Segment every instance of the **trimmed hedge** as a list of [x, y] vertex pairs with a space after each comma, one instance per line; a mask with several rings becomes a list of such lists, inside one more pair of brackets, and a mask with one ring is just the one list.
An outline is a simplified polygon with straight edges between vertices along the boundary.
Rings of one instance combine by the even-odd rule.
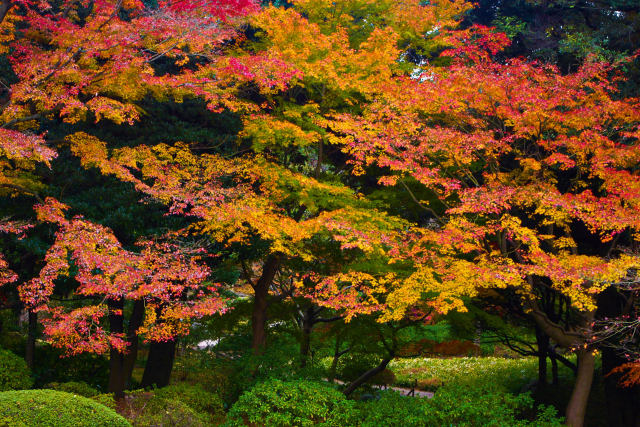
[[207, 424], [219, 424], [224, 417], [224, 407], [222, 399], [216, 394], [205, 390], [202, 386], [185, 383], [176, 383], [163, 388], [154, 390], [154, 396], [171, 401], [179, 400], [187, 405], [199, 414], [204, 417]]
[[84, 382], [68, 381], [70, 382], [56, 383], [58, 382], [51, 383], [45, 386], [46, 389], [49, 389], [66, 392], [79, 395], [85, 397], [92, 397], [96, 396], [101, 393], [96, 389]]
[[30, 371], [22, 358], [7, 350], [0, 349], [0, 391], [28, 389], [32, 387], [33, 381]]
[[358, 425], [358, 415], [354, 402], [346, 399], [344, 395], [337, 390], [326, 384], [302, 380], [286, 382], [273, 379], [257, 385], [243, 394], [228, 413], [226, 426], [257, 426], [274, 427], [331, 426], [340, 427], [352, 425]]
[[0, 392], [0, 425], [35, 427], [78, 427], [83, 426], [102, 427], [131, 427], [128, 422], [114, 411], [90, 399], [69, 393], [50, 390], [21, 390]]

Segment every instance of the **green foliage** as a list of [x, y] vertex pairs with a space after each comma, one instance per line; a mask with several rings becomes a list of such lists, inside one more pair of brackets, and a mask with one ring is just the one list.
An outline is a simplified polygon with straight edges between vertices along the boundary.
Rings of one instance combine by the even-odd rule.
[[92, 387], [84, 382], [72, 381], [61, 383], [54, 382], [49, 384], [44, 388], [75, 394], [86, 397], [94, 397], [100, 394], [98, 390]]
[[273, 379], [258, 385], [241, 396], [229, 412], [226, 425], [231, 426], [257, 425], [269, 427], [284, 426], [290, 427], [318, 425], [325, 426], [343, 426], [354, 425], [357, 415], [354, 402], [347, 400], [344, 395], [335, 389], [325, 384], [307, 381], [297, 381], [285, 382]]
[[376, 366], [380, 363], [381, 359], [380, 357], [374, 354], [351, 353], [347, 353], [339, 359], [338, 368], [338, 377], [345, 381], [352, 381], [360, 377], [363, 373]]
[[155, 396], [171, 401], [178, 400], [186, 404], [194, 410], [208, 419], [208, 424], [215, 423], [224, 417], [224, 411], [223, 402], [219, 395], [206, 390], [200, 385], [193, 385], [186, 383], [178, 383], [154, 391]]
[[[526, 358], [511, 359], [494, 357], [460, 357], [447, 359], [431, 358], [397, 359], [391, 362], [389, 366], [397, 376], [397, 384], [411, 386], [415, 380], [419, 383], [437, 382], [446, 386], [464, 386], [480, 388], [485, 384], [490, 383], [497, 389], [509, 392], [517, 392], [537, 377], [537, 358], [530, 357]], [[571, 371], [562, 365], [559, 371], [561, 376], [573, 377]]]
[[33, 380], [30, 372], [25, 362], [22, 358], [7, 350], [0, 349], [0, 391], [27, 389], [33, 385]]
[[122, 413], [135, 427], [167, 426], [176, 427], [203, 427], [211, 424], [208, 416], [197, 412], [185, 403], [177, 399], [160, 397], [151, 392], [138, 391], [128, 395], [125, 401], [125, 406]]
[[93, 400], [107, 407], [115, 410], [116, 408], [116, 403], [112, 393], [101, 393], [90, 398]]
[[20, 425], [38, 427], [61, 427], [88, 426], [97, 427], [102, 426], [106, 427], [131, 426], [128, 422], [112, 410], [90, 399], [80, 396], [68, 393], [51, 390], [22, 390], [4, 392], [0, 393], [0, 424], [6, 420], [10, 426]]
[[432, 399], [405, 397], [393, 392], [384, 392], [379, 400], [359, 404], [361, 416], [361, 425], [374, 427], [381, 426], [415, 427], [422, 426], [502, 426], [506, 427], [519, 426], [561, 426], [562, 422], [556, 415], [555, 409], [551, 407], [534, 408], [534, 401], [528, 394], [512, 395], [487, 387], [474, 388], [466, 387], [450, 387], [439, 390]]
[[36, 358], [37, 362], [33, 369], [33, 374], [35, 378], [35, 385], [40, 388], [46, 384], [55, 382], [59, 383], [72, 382], [85, 382], [89, 385], [100, 390], [105, 390], [108, 382], [109, 369], [107, 358], [101, 355], [89, 354], [82, 354], [70, 357], [62, 357], [62, 352], [48, 345], [45, 345], [36, 347]]

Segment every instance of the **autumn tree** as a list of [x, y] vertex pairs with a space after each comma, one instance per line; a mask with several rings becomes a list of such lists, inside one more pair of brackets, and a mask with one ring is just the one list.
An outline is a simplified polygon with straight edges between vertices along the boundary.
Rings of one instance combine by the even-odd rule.
[[[404, 302], [420, 299], [427, 283], [440, 288], [453, 303], [457, 295], [475, 295], [480, 288], [514, 288], [519, 293], [531, 317], [554, 342], [577, 353], [579, 367], [574, 390], [566, 410], [568, 425], [582, 426], [594, 368], [593, 348], [589, 344], [597, 303], [595, 297], [622, 278], [639, 262], [630, 245], [638, 229], [636, 181], [638, 126], [639, 121], [637, 100], [617, 97], [618, 87], [625, 79], [616, 65], [589, 61], [577, 71], [563, 76], [556, 67], [519, 59], [500, 64], [491, 59], [505, 44], [505, 38], [482, 27], [473, 27], [451, 37], [452, 48], [442, 54], [452, 58], [452, 65], [443, 68], [425, 67], [417, 79], [395, 79], [385, 97], [368, 107], [362, 116], [341, 116], [333, 128], [343, 133], [344, 150], [352, 155], [357, 174], [374, 164], [387, 170], [380, 183], [406, 189], [408, 183], [418, 182], [421, 186], [415, 199], [433, 221], [432, 229], [417, 231], [414, 256], [421, 263], [420, 279]], [[540, 297], [543, 292], [556, 292], [571, 304], [572, 318], [555, 319], [541, 308]]]
[[[201, 96], [212, 111], [229, 101], [221, 89], [237, 77], [246, 78], [246, 67], [239, 71], [231, 66], [211, 72], [220, 54], [220, 46], [239, 35], [236, 24], [257, 8], [252, 1], [222, 1], [166, 2], [150, 9], [139, 2], [92, 2], [85, 4], [74, 2], [39, 2], [5, 1], [0, 6], [0, 54], [9, 55], [11, 72], [0, 93], [0, 195], [9, 198], [30, 195], [42, 206], [51, 206], [43, 200], [48, 192], [39, 164], [49, 165], [59, 152], [69, 149], [66, 138], [52, 138], [43, 123], [54, 121], [75, 125], [106, 120], [118, 124], [131, 124], [140, 120], [142, 111], [138, 104], [145, 97], [180, 101], [186, 96]], [[188, 317], [164, 300], [144, 313], [142, 294], [118, 294], [116, 282], [136, 270], [144, 271], [141, 254], [147, 254], [146, 263], [151, 263], [154, 257], [166, 261], [165, 265], [147, 266], [146, 279], [167, 275], [166, 281], [177, 281], [178, 270], [194, 267], [179, 259], [180, 248], [169, 244], [159, 247], [151, 245], [135, 251], [125, 250], [109, 230], [87, 220], [68, 221], [59, 213], [54, 219], [41, 218], [62, 227], [47, 257], [41, 277], [22, 284], [22, 299], [31, 312], [44, 311], [54, 314], [55, 322], [48, 325], [47, 333], [50, 339], [65, 348], [73, 347], [79, 351], [112, 352], [112, 361], [117, 358], [114, 352], [125, 350], [122, 326], [122, 302], [127, 299], [134, 302], [134, 315], [131, 321], [129, 334], [132, 341], [137, 340], [137, 322], [166, 316]], [[89, 237], [92, 231], [104, 237], [115, 271], [95, 271], [92, 278], [71, 276], [77, 280], [103, 281], [101, 291], [93, 290], [89, 299], [104, 291], [110, 307], [86, 305], [85, 312], [58, 313], [47, 305], [55, 277], [69, 273], [52, 251], [59, 254], [73, 252], [77, 257], [74, 262], [81, 263], [96, 255], [92, 246], [70, 248], [72, 236]], [[98, 338], [82, 328], [90, 313], [96, 323], [105, 313], [106, 308], [112, 329], [103, 329], [104, 337]], [[171, 333], [148, 336], [152, 342], [168, 341]], [[170, 293], [163, 298], [182, 298], [178, 284]], [[121, 378], [111, 388], [117, 392], [122, 390]], [[76, 335], [63, 333], [65, 327], [76, 328]], [[172, 72], [166, 72], [158, 64], [169, 64]], [[196, 286], [194, 278], [181, 286]], [[168, 276], [168, 268], [174, 269], [174, 278]], [[64, 341], [76, 337], [79, 344]], [[262, 70], [267, 61], [258, 59]]]

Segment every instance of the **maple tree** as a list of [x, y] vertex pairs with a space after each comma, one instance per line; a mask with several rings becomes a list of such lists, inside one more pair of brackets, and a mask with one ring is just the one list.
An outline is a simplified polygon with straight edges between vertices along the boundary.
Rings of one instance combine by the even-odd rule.
[[[159, 245], [148, 243], [138, 252], [126, 251], [108, 229], [81, 219], [66, 220], [60, 211], [65, 209], [40, 195], [48, 191], [42, 182], [39, 164], [50, 165], [67, 142], [50, 139], [39, 123], [48, 120], [58, 120], [70, 124], [107, 120], [117, 124], [131, 124], [140, 120], [142, 111], [136, 103], [147, 96], [180, 100], [195, 93], [205, 98], [213, 111], [228, 101], [220, 87], [255, 75], [228, 65], [214, 73], [222, 44], [239, 35], [236, 24], [257, 8], [251, 0], [224, 1], [187, 1], [165, 2], [150, 8], [139, 2], [60, 2], [2, 1], [0, 9], [0, 53], [9, 55], [12, 70], [11, 82], [4, 82], [0, 110], [0, 190], [3, 196], [32, 195], [38, 202], [42, 221], [54, 223], [60, 227], [56, 241], [49, 251], [39, 277], [19, 285], [22, 299], [31, 315], [43, 310], [53, 316], [46, 321], [45, 333], [54, 344], [73, 352], [111, 352], [112, 378], [110, 389], [121, 395], [123, 384], [121, 352], [127, 350], [129, 376], [139, 333], [152, 342], [168, 341], [188, 331], [189, 318], [222, 310], [221, 302], [206, 298], [196, 286], [205, 286], [206, 271], [186, 259], [186, 252], [169, 242]], [[93, 299], [101, 295], [108, 303], [90, 304], [69, 312], [49, 305], [55, 277], [69, 275], [82, 285], [74, 291]], [[134, 314], [129, 325], [130, 349], [123, 333], [123, 307], [126, 300], [134, 302]], [[157, 66], [164, 61], [175, 67], [171, 73], [164, 72]], [[3, 279], [16, 279], [2, 261]], [[67, 255], [73, 257], [73, 268], [64, 260]], [[68, 271], [84, 266], [79, 276]], [[186, 293], [197, 302], [182, 302]], [[96, 326], [107, 318], [110, 327]], [[265, 68], [265, 61], [258, 59], [256, 64]], [[123, 289], [123, 280], [131, 282]]]
[[[37, 277], [19, 285], [21, 300], [34, 312], [46, 312], [47, 317], [43, 319], [45, 336], [55, 346], [61, 348], [70, 355], [86, 352], [104, 353], [110, 351], [112, 359], [110, 389], [121, 394], [125, 380], [122, 353], [135, 360], [135, 353], [128, 348], [139, 335], [147, 341], [164, 342], [189, 333], [190, 320], [226, 311], [226, 303], [218, 294], [218, 286], [208, 281], [209, 269], [199, 261], [203, 251], [191, 248], [181, 248], [175, 244], [159, 242], [141, 242], [141, 252], [132, 252], [124, 249], [108, 229], [79, 217], [68, 220], [65, 214], [68, 207], [48, 197], [43, 204], [36, 206], [39, 221], [54, 223], [59, 227], [54, 244], [48, 250], [45, 259], [46, 264]], [[52, 299], [56, 280], [65, 276], [72, 277], [78, 284], [73, 294], [89, 301], [78, 308], [69, 309]], [[137, 315], [138, 319], [130, 321], [128, 335], [123, 329], [124, 303], [131, 300], [144, 312]], [[120, 358], [120, 366], [113, 365]]]
[[[471, 5], [465, 1], [293, 0], [290, 7], [259, 7], [251, 0], [169, 1], [150, 8], [137, 1], [57, 2], [0, 1], [0, 53], [9, 55], [16, 83], [3, 85], [0, 102], [0, 196], [34, 196], [38, 220], [58, 229], [38, 277], [19, 283], [20, 298], [32, 313], [43, 312], [44, 334], [56, 346], [71, 352], [111, 353], [110, 389], [120, 396], [133, 366], [139, 337], [154, 345], [175, 344], [175, 338], [187, 334], [192, 320], [226, 311], [218, 286], [211, 283], [205, 248], [222, 248], [252, 292], [252, 349], [258, 354], [266, 347], [269, 304], [289, 296], [303, 305], [301, 350], [304, 365], [311, 332], [321, 310], [329, 309], [347, 323], [357, 316], [376, 320], [392, 332], [381, 340], [389, 355], [347, 388], [347, 394], [387, 366], [397, 351], [396, 331], [436, 315], [465, 309], [464, 301], [490, 289], [515, 289], [528, 313], [555, 343], [578, 353], [578, 378], [566, 413], [570, 426], [582, 425], [594, 367], [597, 297], [639, 265], [634, 247], [640, 222], [637, 212], [640, 196], [637, 174], [640, 104], [620, 95], [623, 63], [609, 64], [590, 60], [574, 73], [564, 74], [556, 67], [523, 59], [493, 60], [509, 42], [506, 36], [480, 24], [457, 28]], [[67, 151], [85, 168], [125, 183], [149, 201], [166, 206], [166, 214], [186, 219], [176, 231], [140, 240], [137, 247], [124, 246], [110, 228], [81, 216], [67, 217], [76, 209], [47, 196], [43, 170]], [[231, 153], [187, 139], [152, 145], [98, 138], [98, 124], [135, 125], [150, 113], [142, 108], [150, 97], [158, 102], [200, 100], [211, 113], [231, 113], [243, 123]], [[416, 224], [401, 218], [409, 209], [367, 198], [376, 178], [381, 185], [410, 195], [420, 213]], [[57, 303], [52, 296], [61, 277], [74, 282], [72, 295], [84, 299], [79, 305]], [[19, 279], [0, 257], [0, 285]], [[569, 317], [542, 302], [549, 295], [557, 296]], [[47, 120], [60, 125], [53, 139], [42, 125]], [[2, 222], [0, 231], [19, 231], [21, 227]], [[345, 158], [353, 165], [354, 177], [344, 174]], [[153, 384], [146, 374], [157, 367], [150, 361], [142, 383]], [[199, 244], [186, 247], [180, 243], [196, 236]]]
[[[362, 116], [342, 116], [332, 126], [343, 134], [344, 151], [351, 153], [358, 174], [374, 163], [390, 172], [379, 179], [382, 184], [406, 186], [412, 179], [420, 183], [429, 200], [417, 200], [437, 225], [430, 230], [417, 230], [415, 255], [420, 264], [420, 283], [414, 283], [404, 294], [405, 305], [422, 297], [419, 290], [441, 289], [456, 306], [463, 307], [458, 295], [476, 295], [479, 289], [512, 287], [518, 290], [538, 325], [559, 345], [576, 350], [579, 363], [578, 377], [566, 412], [569, 425], [582, 425], [593, 371], [593, 351], [588, 344], [598, 294], [624, 277], [639, 264], [629, 245], [638, 229], [636, 175], [640, 118], [637, 100], [616, 97], [617, 84], [625, 79], [614, 65], [589, 61], [574, 73], [562, 75], [556, 67], [518, 59], [502, 64], [490, 60], [506, 41], [479, 27], [470, 29], [470, 38], [463, 33], [453, 35], [452, 48], [442, 54], [453, 58], [453, 64], [445, 68], [424, 67], [421, 79], [398, 79], [388, 86], [387, 97], [369, 106]], [[546, 289], [566, 297], [579, 318], [574, 324], [558, 324], [539, 307], [539, 294]]]

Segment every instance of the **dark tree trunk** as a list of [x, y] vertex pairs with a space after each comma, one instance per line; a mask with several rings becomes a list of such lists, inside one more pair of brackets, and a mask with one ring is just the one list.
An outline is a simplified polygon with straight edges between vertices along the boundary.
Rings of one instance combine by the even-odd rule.
[[[110, 348], [110, 365], [108, 390], [113, 393], [116, 400], [120, 400], [124, 398], [124, 393], [125, 379], [123, 367], [123, 361], [124, 357], [122, 353], [114, 348]], [[124, 304], [124, 299], [108, 300], [110, 333], [115, 334], [120, 334], [124, 332], [124, 318], [123, 314]]]
[[261, 354], [266, 346], [266, 335], [267, 313], [269, 289], [272, 284], [279, 265], [279, 257], [271, 255], [267, 259], [263, 267], [262, 274], [254, 286], [254, 300], [252, 316], [252, 348], [255, 354]]
[[150, 345], [148, 358], [143, 375], [141, 386], [145, 388], [154, 386], [157, 387], [166, 387], [169, 383], [172, 369], [175, 356], [176, 340], [164, 342], [152, 342]]
[[386, 369], [387, 366], [394, 357], [387, 357], [381, 361], [379, 365], [367, 371], [350, 384], [348, 386], [343, 392], [346, 396], [348, 396], [359, 387], [367, 382], [367, 381]]
[[553, 357], [551, 357], [552, 371], [552, 385], [556, 387], [559, 383], [558, 372], [558, 362], [557, 358]]
[[132, 374], [137, 358], [139, 340], [138, 339], [137, 331], [141, 324], [144, 316], [144, 302], [141, 300], [136, 300], [134, 304], [133, 310], [130, 318], [127, 335], [127, 339], [130, 344], [127, 352], [124, 356], [123, 365], [124, 382], [126, 387], [130, 387]]
[[588, 400], [593, 380], [595, 364], [595, 357], [591, 349], [582, 349], [577, 351], [578, 367], [578, 371], [572, 393], [566, 409], [566, 422], [569, 427], [583, 427], [585, 418]]
[[34, 366], [35, 358], [35, 354], [38, 316], [36, 312], [29, 310], [28, 313], [28, 334], [26, 343], [25, 356], [25, 360], [27, 365], [31, 370]]
[[300, 351], [301, 355], [301, 367], [305, 367], [307, 363], [310, 351], [311, 334], [314, 324], [315, 311], [313, 306], [309, 306], [304, 312], [302, 322], [302, 334]]
[[547, 384], [547, 357], [549, 350], [549, 336], [544, 333], [537, 325], [535, 329], [536, 335], [536, 340], [538, 351], [538, 386], [543, 389]]

